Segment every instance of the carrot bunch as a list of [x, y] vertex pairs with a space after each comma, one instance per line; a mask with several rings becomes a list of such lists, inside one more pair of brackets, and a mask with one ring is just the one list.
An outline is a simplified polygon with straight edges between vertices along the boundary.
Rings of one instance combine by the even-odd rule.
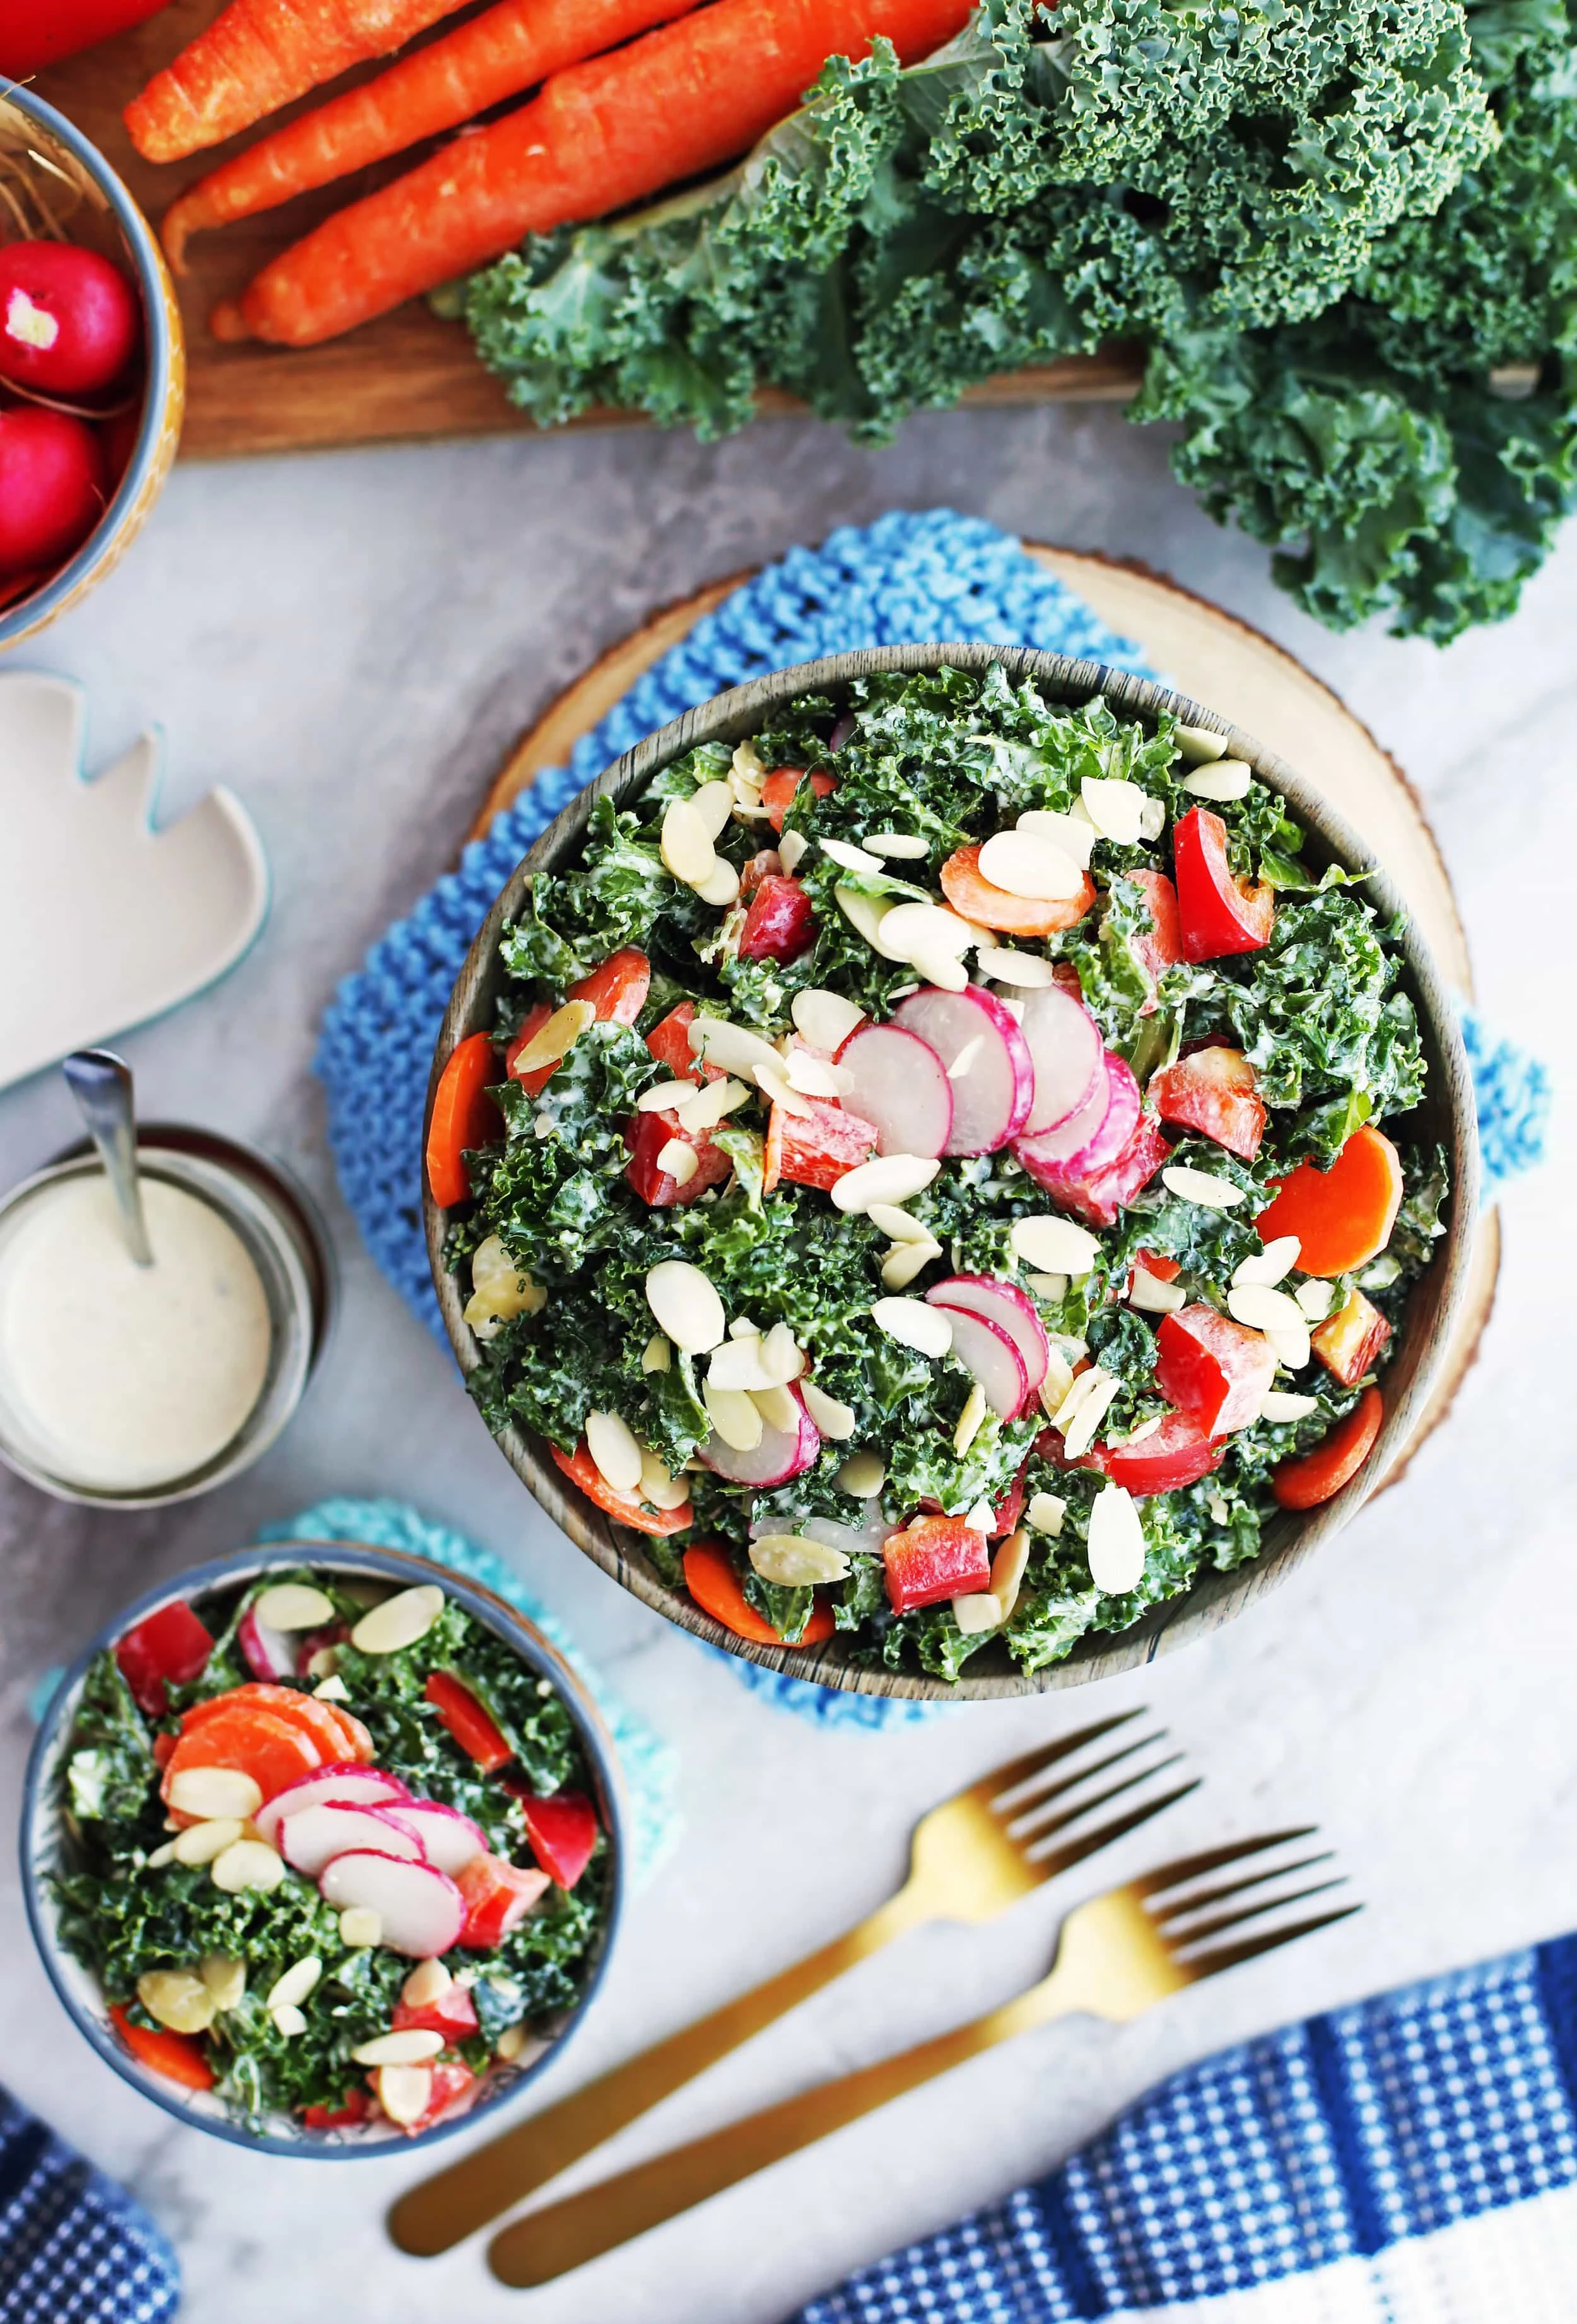
[[[261, 141], [180, 197], [164, 220], [165, 246], [179, 267], [191, 234], [258, 213], [462, 124], [540, 83], [538, 94], [512, 114], [447, 145], [392, 183], [339, 211], [265, 267], [240, 299], [215, 313], [216, 335], [302, 346], [331, 338], [503, 254], [526, 235], [604, 215], [737, 158], [796, 106], [831, 55], [863, 52], [876, 37], [889, 38], [906, 64], [921, 59], [963, 28], [972, 0], [504, 0], [400, 61], [398, 65]], [[171, 159], [218, 142], [351, 67], [395, 48], [453, 11], [461, 0], [235, 0], [126, 110], [134, 141], [148, 159]]]

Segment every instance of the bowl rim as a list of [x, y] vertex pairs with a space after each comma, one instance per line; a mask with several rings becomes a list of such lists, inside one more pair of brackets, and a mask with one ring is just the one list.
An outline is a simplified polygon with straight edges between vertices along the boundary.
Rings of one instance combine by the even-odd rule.
[[154, 233], [121, 178], [98, 149], [66, 116], [28, 88], [0, 76], [0, 97], [31, 117], [41, 131], [67, 149], [90, 175], [108, 202], [126, 244], [136, 274], [145, 322], [147, 374], [136, 443], [121, 480], [94, 529], [68, 562], [37, 589], [0, 613], [0, 651], [46, 624], [115, 546], [123, 521], [144, 489], [162, 438], [175, 360], [163, 261]]
[[[39, 1724], [25, 1768], [19, 1829], [21, 1878], [28, 1925], [50, 1983], [69, 2018], [98, 2054], [126, 2082], [185, 2126], [254, 2153], [309, 2161], [385, 2159], [408, 2155], [480, 2124], [521, 2093], [562, 2054], [596, 1998], [619, 1936], [626, 1898], [627, 1826], [622, 1777], [613, 1740], [584, 1679], [535, 1622], [484, 1585], [420, 1554], [340, 1538], [263, 1542], [186, 1570], [143, 1592], [103, 1626], [60, 1680]], [[601, 1940], [583, 1992], [562, 2027], [537, 2058], [508, 2075], [483, 2102], [411, 2137], [371, 2140], [250, 2131], [230, 2116], [201, 2115], [121, 2045], [106, 2019], [87, 2008], [62, 1965], [66, 1960], [35, 1840], [47, 1776], [53, 1771], [90, 1664], [139, 1619], [180, 1598], [188, 1600], [263, 1572], [309, 1563], [346, 1572], [376, 1573], [406, 1584], [434, 1581], [507, 1643], [563, 1696], [591, 1769], [610, 1846], [611, 1875]]]
[[[1069, 1656], [1028, 1673], [1017, 1667], [949, 1682], [924, 1674], [858, 1666], [838, 1660], [839, 1640], [809, 1650], [741, 1640], [655, 1574], [641, 1536], [608, 1521], [561, 1477], [533, 1438], [513, 1426], [494, 1440], [535, 1498], [584, 1553], [648, 1606], [714, 1646], [784, 1674], [843, 1691], [952, 1702], [1010, 1700], [1113, 1675], [1151, 1661], [1233, 1618], [1348, 1523], [1380, 1483], [1423, 1411], [1466, 1287], [1479, 1202], [1478, 1146], [1471, 1076], [1448, 990], [1393, 880], [1348, 821], [1325, 801], [1312, 780], [1219, 711], [1159, 682], [1038, 649], [973, 642], [928, 642], [849, 651], [764, 674], [711, 698], [645, 737], [578, 793], [543, 832], [502, 888], [458, 973], [435, 1048], [426, 1120], [446, 1057], [465, 1033], [486, 1028], [501, 929], [521, 911], [530, 877], [576, 852], [593, 805], [605, 796], [620, 801], [699, 742], [740, 739], [759, 728], [774, 706], [800, 694], [840, 690], [862, 675], [927, 672], [945, 665], [977, 673], [999, 663], [1015, 685], [1034, 678], [1051, 704], [1077, 706], [1101, 694], [1119, 714], [1151, 720], [1160, 710], [1225, 737], [1227, 755], [1247, 759], [1255, 775], [1284, 798], [1329, 857], [1366, 876], [1366, 892], [1386, 917], [1403, 916], [1400, 946], [1430, 1069], [1428, 1095], [1452, 1171], [1445, 1233], [1412, 1299], [1428, 1286], [1431, 1314], [1409, 1324], [1404, 1385], [1390, 1396], [1371, 1457], [1341, 1492], [1310, 1512], [1279, 1512], [1268, 1522], [1259, 1555], [1231, 1570], [1203, 1569], [1189, 1589], [1152, 1607], [1124, 1632], [1086, 1633]], [[454, 1278], [442, 1264], [446, 1214], [433, 1203], [423, 1175], [422, 1203], [429, 1263], [447, 1333], [465, 1377], [481, 1361]]]

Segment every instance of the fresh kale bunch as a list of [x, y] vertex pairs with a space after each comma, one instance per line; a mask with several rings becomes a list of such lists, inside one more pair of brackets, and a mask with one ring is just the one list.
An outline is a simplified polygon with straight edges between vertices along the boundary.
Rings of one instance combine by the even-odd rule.
[[788, 389], [865, 440], [882, 441], [909, 410], [946, 404], [987, 374], [1136, 338], [1150, 351], [1136, 418], [1182, 423], [1174, 466], [1212, 512], [1278, 548], [1277, 576], [1316, 616], [1339, 628], [1387, 611], [1396, 630], [1442, 638], [1510, 610], [1573, 495], [1577, 453], [1568, 395], [1577, 167], [1577, 64], [1563, 0], [1268, 0], [1169, 7], [1160, 0], [1065, 0], [1048, 19], [1024, 0], [986, 0], [964, 34], [923, 65], [902, 72], [884, 42], [859, 64], [832, 60], [806, 104], [730, 176], [624, 218], [536, 239], [472, 280], [463, 303], [481, 355], [544, 424], [601, 402], [635, 408], [712, 438], [745, 423], [762, 381]]

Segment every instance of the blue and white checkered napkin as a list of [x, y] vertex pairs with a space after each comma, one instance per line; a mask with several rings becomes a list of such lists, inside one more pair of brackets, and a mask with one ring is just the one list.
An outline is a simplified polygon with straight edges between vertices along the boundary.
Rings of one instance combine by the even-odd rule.
[[1577, 1936], [1314, 2018], [1221, 2055], [1163, 2084], [1050, 2177], [858, 2274], [803, 2310], [793, 2324], [1037, 2324], [1122, 2316], [1163, 2324], [1571, 2324], [1577, 2316]]
[[[328, 1132], [342, 1190], [376, 1262], [415, 1314], [443, 1338], [420, 1219], [421, 1134], [431, 1057], [451, 989], [477, 929], [521, 857], [576, 793], [647, 734], [721, 691], [764, 673], [837, 651], [931, 640], [1024, 645], [1152, 676], [1139, 649], [1115, 634], [1011, 537], [983, 521], [945, 511], [890, 513], [865, 529], [841, 528], [817, 551], [798, 548], [733, 592], [662, 658], [574, 749], [569, 765], [543, 771], [420, 903], [374, 946], [361, 969], [343, 982], [326, 1017], [317, 1067], [327, 1094]], [[1470, 1025], [1470, 1048], [1480, 1093], [1481, 1159], [1485, 1187], [1538, 1159], [1549, 1093], [1541, 1065]], [[726, 1665], [742, 1683], [804, 1715], [835, 1723], [881, 1726], [927, 1715], [927, 1706], [823, 1689], [728, 1655]]]
[[141, 2208], [0, 2089], [0, 2324], [162, 2324], [174, 2316], [180, 2298], [180, 2271], [174, 2254]]

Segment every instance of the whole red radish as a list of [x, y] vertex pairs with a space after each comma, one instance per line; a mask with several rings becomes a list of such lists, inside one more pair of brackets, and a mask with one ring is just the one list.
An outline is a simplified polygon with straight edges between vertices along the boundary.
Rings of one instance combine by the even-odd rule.
[[96, 526], [106, 504], [103, 451], [96, 432], [80, 420], [45, 409], [23, 407], [0, 411], [0, 576], [60, 563], [78, 548]]
[[66, 396], [94, 393], [109, 386], [124, 370], [142, 341], [142, 318], [136, 293], [117, 268], [97, 252], [73, 244], [33, 239], [0, 247], [0, 377], [42, 394]]

